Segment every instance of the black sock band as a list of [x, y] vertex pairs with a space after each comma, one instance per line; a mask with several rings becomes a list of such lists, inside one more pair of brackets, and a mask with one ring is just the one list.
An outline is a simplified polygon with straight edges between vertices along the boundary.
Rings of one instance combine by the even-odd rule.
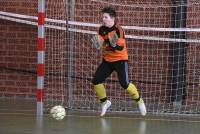
[[100, 99], [101, 104], [102, 103], [106, 101], [107, 99], [107, 97]]
[[140, 97], [136, 99], [133, 99], [137, 102], [140, 101]]

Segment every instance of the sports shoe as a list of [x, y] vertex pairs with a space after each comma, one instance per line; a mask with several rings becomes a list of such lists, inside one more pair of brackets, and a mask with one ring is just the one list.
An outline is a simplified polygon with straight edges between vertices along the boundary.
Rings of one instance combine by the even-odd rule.
[[141, 115], [144, 116], [145, 116], [147, 112], [146, 111], [146, 107], [143, 100], [141, 98], [139, 102], [138, 101], [138, 105]]
[[101, 104], [102, 106], [101, 105], [102, 109], [100, 116], [102, 116], [100, 117], [104, 116], [107, 110], [111, 105], [111, 102], [108, 100], [107, 100]]

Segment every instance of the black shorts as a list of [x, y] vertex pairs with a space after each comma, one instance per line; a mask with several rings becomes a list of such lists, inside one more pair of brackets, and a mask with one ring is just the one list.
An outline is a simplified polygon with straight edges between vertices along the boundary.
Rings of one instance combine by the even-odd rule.
[[120, 61], [112, 62], [108, 62], [104, 60], [102, 62], [97, 69], [95, 73], [94, 77], [92, 81], [93, 84], [96, 85], [104, 82], [107, 77], [109, 77], [112, 72], [115, 71], [117, 72], [118, 79], [121, 86], [125, 89], [129, 88], [128, 87], [129, 82], [128, 75], [128, 61]]

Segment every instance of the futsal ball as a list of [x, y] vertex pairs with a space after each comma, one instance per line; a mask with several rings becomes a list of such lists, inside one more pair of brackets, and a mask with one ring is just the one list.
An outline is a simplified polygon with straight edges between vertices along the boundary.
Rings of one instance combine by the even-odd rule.
[[52, 117], [57, 120], [62, 120], [66, 115], [65, 108], [63, 106], [59, 105], [52, 107], [50, 111], [50, 113], [51, 117]]

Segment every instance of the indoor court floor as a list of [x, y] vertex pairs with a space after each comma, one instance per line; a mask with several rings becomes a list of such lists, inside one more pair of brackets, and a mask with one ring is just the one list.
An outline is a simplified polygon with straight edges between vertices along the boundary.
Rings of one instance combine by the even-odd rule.
[[[47, 114], [45, 116], [36, 118], [35, 112], [35, 108], [36, 104], [35, 101], [13, 100], [0, 100], [0, 134], [200, 134], [200, 121], [178, 121], [154, 119], [154, 120], [150, 117], [140, 118], [142, 116], [137, 116], [137, 117], [141, 119], [137, 119], [131, 115], [125, 116], [125, 113], [121, 113], [121, 115], [115, 115], [107, 114], [107, 116], [103, 118], [98, 117], [98, 113], [87, 113], [87, 114], [69, 111], [68, 110], [67, 115], [62, 121], [57, 121], [52, 118]], [[22, 110], [25, 110], [25, 108], [30, 110], [22, 112]]]
[[69, 115], [65, 117], [62, 121], [57, 121], [48, 116], [41, 118], [36, 119], [35, 115], [27, 114], [6, 114], [1, 113], [0, 116], [1, 121], [0, 122], [0, 134], [200, 134], [200, 123], [198, 122], [175, 121], [159, 120], [151, 120], [139, 119], [116, 117], [109, 117], [101, 118], [93, 116], [87, 116]]

